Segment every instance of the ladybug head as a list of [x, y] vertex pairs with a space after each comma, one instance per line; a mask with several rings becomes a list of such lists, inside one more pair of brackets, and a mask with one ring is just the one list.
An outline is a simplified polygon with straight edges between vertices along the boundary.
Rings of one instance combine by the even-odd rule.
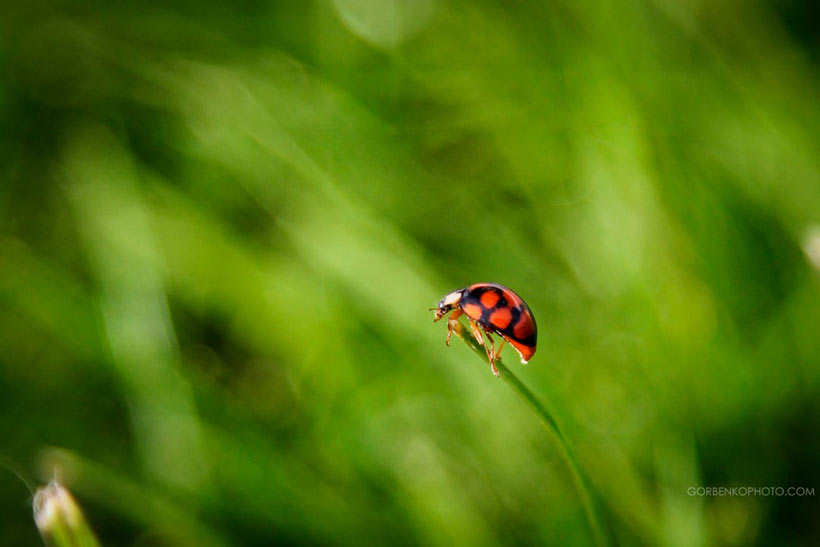
[[444, 315], [458, 306], [465, 290], [466, 289], [459, 289], [446, 295], [437, 303], [436, 307], [429, 309], [435, 312], [434, 322], [440, 320]]

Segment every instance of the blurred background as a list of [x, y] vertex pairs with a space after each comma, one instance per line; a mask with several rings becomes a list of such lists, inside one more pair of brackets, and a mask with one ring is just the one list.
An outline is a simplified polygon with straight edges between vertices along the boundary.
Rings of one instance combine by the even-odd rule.
[[[0, 544], [39, 545], [25, 480], [40, 485], [57, 474], [73, 492], [105, 545], [589, 545], [592, 541], [579, 497], [554, 439], [509, 388], [461, 342], [444, 347], [445, 327], [427, 310], [447, 292], [474, 282], [491, 281], [512, 287], [530, 304], [539, 325], [539, 351], [526, 368], [505, 349], [506, 362], [552, 409], [579, 453], [611, 537], [620, 545], [817, 545], [820, 540], [820, 184], [818, 3], [805, 0], [464, 1], [456, 0], [353, 0], [111, 3], [32, 0], [0, 7], [0, 504]], [[814, 487], [815, 496], [691, 497], [689, 487]]]

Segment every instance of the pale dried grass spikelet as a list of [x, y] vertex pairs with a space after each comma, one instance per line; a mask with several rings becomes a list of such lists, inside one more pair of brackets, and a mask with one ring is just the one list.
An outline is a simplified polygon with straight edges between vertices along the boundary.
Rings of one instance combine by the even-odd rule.
[[99, 542], [86, 521], [76, 501], [67, 489], [55, 480], [51, 480], [49, 484], [38, 489], [34, 495], [33, 506], [33, 512], [35, 523], [44, 541], [47, 546], [62, 547], [68, 546], [77, 547], [99, 547]]

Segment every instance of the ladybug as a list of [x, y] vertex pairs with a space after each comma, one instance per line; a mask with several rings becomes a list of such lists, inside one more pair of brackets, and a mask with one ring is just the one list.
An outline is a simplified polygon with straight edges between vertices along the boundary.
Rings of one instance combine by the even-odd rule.
[[[448, 331], [446, 342], [448, 346], [458, 318], [463, 314], [467, 316], [475, 338], [486, 350], [493, 373], [498, 376], [499, 372], [495, 365], [505, 342], [509, 342], [520, 355], [522, 363], [526, 364], [536, 352], [537, 329], [534, 317], [530, 309], [523, 299], [510, 289], [501, 285], [490, 283], [478, 283], [451, 292], [442, 298], [431, 311], [435, 311], [434, 323], [449, 312], [454, 311], [448, 318]], [[501, 336], [503, 340], [496, 351], [491, 332]], [[485, 344], [482, 330], [490, 344], [490, 348]]]

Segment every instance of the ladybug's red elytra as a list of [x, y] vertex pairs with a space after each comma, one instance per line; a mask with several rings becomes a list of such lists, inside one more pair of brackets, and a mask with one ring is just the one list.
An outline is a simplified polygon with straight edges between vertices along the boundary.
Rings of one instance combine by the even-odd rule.
[[[468, 318], [475, 338], [485, 348], [494, 374], [499, 375], [495, 362], [498, 358], [505, 342], [509, 342], [520, 355], [522, 363], [527, 363], [536, 352], [537, 329], [534, 317], [528, 305], [512, 290], [501, 285], [490, 283], [478, 283], [451, 292], [439, 301], [436, 307], [430, 309], [435, 311], [434, 323], [453, 310], [448, 319], [448, 331], [446, 342], [448, 346], [458, 318], [463, 314]], [[499, 335], [503, 340], [496, 351], [491, 333]], [[484, 340], [484, 334], [491, 344], [489, 348]]]

